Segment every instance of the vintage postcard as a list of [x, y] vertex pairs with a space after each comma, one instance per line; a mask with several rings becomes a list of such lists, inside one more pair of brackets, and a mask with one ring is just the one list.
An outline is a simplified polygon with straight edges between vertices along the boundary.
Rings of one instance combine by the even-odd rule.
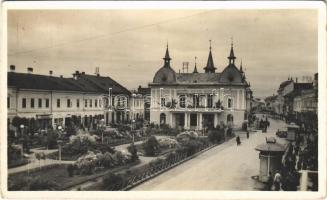
[[325, 198], [326, 193], [326, 5], [321, 2], [164, 2], [116, 2], [6, 2], [2, 4], [2, 21], [3, 25], [1, 75], [1, 194], [7, 199], [68, 198], [155, 199], [311, 199]]

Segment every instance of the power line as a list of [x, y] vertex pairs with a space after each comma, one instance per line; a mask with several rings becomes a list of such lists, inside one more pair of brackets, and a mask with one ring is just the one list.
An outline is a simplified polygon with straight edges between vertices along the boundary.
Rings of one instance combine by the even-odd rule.
[[31, 53], [37, 51], [60, 47], [75, 43], [80, 43], [88, 41], [93, 40], [104, 38], [123, 33], [133, 31], [163, 24], [176, 21], [185, 19], [200, 15], [206, 14], [217, 11], [218, 10], [209, 10], [211, 11], [206, 11], [182, 17], [170, 19], [155, 23], [139, 26], [125, 29], [120, 31], [114, 32], [107, 34], [100, 35], [87, 38], [78, 40], [65, 42], [46, 47], [37, 48], [24, 51], [16, 52], [7, 55], [12, 56], [22, 54], [26, 54]]

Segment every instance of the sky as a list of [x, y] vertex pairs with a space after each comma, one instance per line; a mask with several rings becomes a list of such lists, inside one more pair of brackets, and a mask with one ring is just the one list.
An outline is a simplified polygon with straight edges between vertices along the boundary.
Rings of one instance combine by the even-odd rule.
[[290, 76], [295, 77], [311, 76], [318, 71], [317, 66], [317, 10], [304, 9], [300, 10], [215, 10], [159, 10], [12, 10], [8, 11], [8, 65], [15, 65], [18, 72], [26, 72], [28, 67], [33, 67], [35, 74], [48, 74], [49, 70], [53, 70], [55, 76], [71, 77], [75, 70], [94, 75], [96, 66], [100, 68], [100, 75], [109, 76], [127, 88], [134, 89], [140, 85], [145, 86], [153, 80], [155, 72], [163, 66], [163, 58], [167, 42], [172, 60], [171, 65], [176, 72], [182, 69], [182, 62], [189, 62], [189, 72], [193, 72], [194, 64], [194, 57], [197, 56], [197, 67], [199, 72], [204, 72], [203, 68], [206, 64], [209, 50], [209, 40], [212, 40], [212, 51], [216, 72], [221, 72], [227, 65], [231, 43], [233, 39], [237, 67], [242, 61], [246, 76], [256, 97], [265, 97], [276, 93], [280, 83]]

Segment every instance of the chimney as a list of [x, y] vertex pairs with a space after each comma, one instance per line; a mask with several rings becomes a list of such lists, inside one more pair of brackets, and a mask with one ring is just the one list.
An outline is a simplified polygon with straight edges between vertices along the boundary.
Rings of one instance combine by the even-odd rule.
[[63, 75], [60, 75], [60, 78], [63, 78]]
[[98, 76], [100, 76], [99, 67], [96, 67], [95, 70], [95, 74]]
[[51, 69], [49, 72], [50, 77], [51, 76], [53, 75], [53, 71]]
[[298, 81], [298, 77], [296, 77], [296, 84]]
[[27, 70], [27, 71], [29, 74], [33, 73], [33, 68], [32, 67], [28, 67]]
[[15, 65], [10, 65], [10, 72], [15, 72]]
[[85, 72], [80, 73], [83, 75], [85, 75]]

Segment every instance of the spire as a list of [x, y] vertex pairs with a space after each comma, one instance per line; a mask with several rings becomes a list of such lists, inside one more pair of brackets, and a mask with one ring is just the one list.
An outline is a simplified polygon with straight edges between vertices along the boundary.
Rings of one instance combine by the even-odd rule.
[[197, 57], [195, 55], [195, 65], [193, 73], [198, 73], [197, 69], [196, 62]]
[[212, 56], [211, 47], [212, 49], [211, 44], [211, 40], [209, 40], [210, 44], [209, 49], [209, 54], [207, 64], [205, 68], [204, 67], [205, 73], [215, 73], [216, 67], [215, 69]]
[[170, 67], [170, 61], [171, 59], [169, 55], [168, 42], [167, 43], [167, 44], [165, 56], [163, 59], [164, 61], [164, 67]]
[[234, 56], [233, 43], [233, 38], [231, 38], [231, 47], [230, 54], [228, 58], [229, 60], [229, 64], [234, 64], [236, 57]]

